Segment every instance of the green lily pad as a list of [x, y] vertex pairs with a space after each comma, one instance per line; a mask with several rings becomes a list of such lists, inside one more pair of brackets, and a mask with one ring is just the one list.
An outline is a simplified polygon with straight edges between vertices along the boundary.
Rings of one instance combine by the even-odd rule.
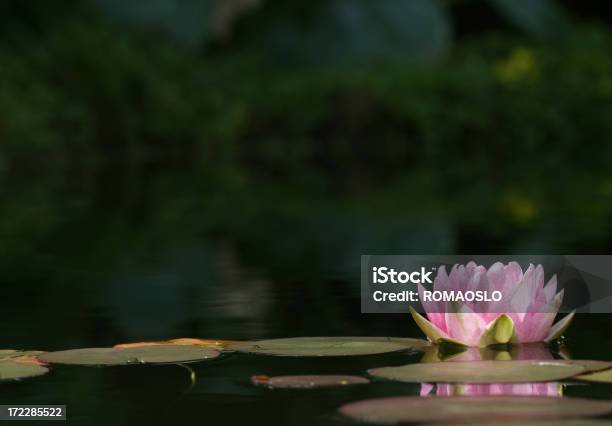
[[367, 372], [375, 377], [408, 382], [451, 383], [477, 383], [490, 384], [513, 383], [528, 383], [559, 380], [571, 377], [588, 371], [583, 365], [553, 361], [464, 361], [466, 362], [443, 363], [426, 363], [412, 364], [396, 367], [387, 367], [371, 369]]
[[27, 364], [19, 363], [8, 359], [0, 361], [0, 380], [15, 380], [38, 376], [48, 373], [49, 369], [43, 366], [31, 364]]
[[253, 384], [267, 387], [271, 389], [277, 388], [286, 389], [307, 389], [325, 387], [343, 386], [361, 384], [366, 384], [371, 382], [366, 378], [357, 376], [337, 375], [297, 375], [293, 376], [279, 376], [275, 377], [261, 376], [254, 376], [252, 379]]
[[8, 350], [0, 350], [0, 360], [2, 360], [19, 357], [22, 356], [38, 356], [46, 352], [42, 351], [30, 350], [25, 351], [21, 350], [6, 349]]
[[[545, 421], [509, 422], [511, 423], [504, 422], [502, 426], [612, 426], [612, 421], [608, 420], [601, 419], [597, 419], [579, 418], [580, 419], [556, 420]], [[474, 426], [482, 425], [482, 426], [490, 424], [488, 423], [479, 423]]]
[[344, 415], [357, 420], [374, 423], [431, 422], [438, 422], [450, 424], [484, 422], [491, 424], [496, 421], [527, 420], [533, 419], [537, 420], [602, 415], [612, 411], [612, 403], [608, 401], [581, 399], [582, 398], [532, 397], [512, 396], [502, 397], [422, 397], [406, 396], [365, 400], [352, 403], [343, 406], [338, 410]]
[[425, 340], [405, 338], [371, 337], [301, 337], [292, 338], [265, 340], [241, 343], [227, 346], [225, 350], [232, 350], [249, 353], [266, 355], [303, 357], [308, 356], [346, 356], [367, 355], [406, 350], [418, 349], [430, 345]]
[[103, 366], [158, 363], [181, 363], [201, 361], [218, 357], [221, 353], [214, 349], [191, 346], [177, 345], [168, 345], [162, 346], [141, 347], [124, 349], [108, 348], [91, 348], [70, 350], [55, 352], [48, 352], [39, 357], [41, 361], [47, 363], [81, 365], [92, 365]]
[[593, 372], [586, 374], [581, 375], [574, 377], [577, 379], [586, 381], [604, 383], [612, 383], [612, 369], [608, 369], [606, 370]]
[[582, 374], [588, 373], [601, 372], [608, 369], [612, 368], [612, 362], [607, 361], [593, 360], [563, 360], [559, 362], [571, 364], [581, 365], [585, 368], [585, 372]]

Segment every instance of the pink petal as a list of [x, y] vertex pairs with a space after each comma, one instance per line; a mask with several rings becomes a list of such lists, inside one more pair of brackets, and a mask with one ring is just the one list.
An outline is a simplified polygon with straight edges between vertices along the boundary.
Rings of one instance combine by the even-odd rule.
[[503, 290], [505, 283], [506, 277], [505, 266], [500, 262], [496, 262], [488, 269], [487, 274], [487, 278], [492, 292], [493, 291], [499, 291]]
[[444, 264], [437, 269], [437, 274], [434, 280], [433, 289], [437, 291], [441, 291], [450, 290], [451, 286], [450, 280], [446, 272]]
[[553, 299], [556, 293], [557, 285], [557, 279], [556, 275], [553, 275], [553, 276], [546, 285], [543, 290], [544, 296], [545, 294], [546, 303], [550, 303]]
[[537, 286], [535, 268], [531, 263], [528, 269], [523, 276], [523, 278], [511, 298], [511, 304], [512, 312], [516, 313], [521, 323], [525, 315], [529, 310], [529, 308], [536, 296]]
[[556, 313], [527, 313], [524, 317], [522, 322], [516, 328], [518, 339], [520, 343], [542, 342], [547, 335], [551, 327], [556, 316]]
[[442, 331], [447, 332], [446, 327], [443, 302], [424, 301], [423, 293], [426, 289], [420, 284], [417, 285], [420, 300], [423, 307], [427, 315], [428, 320]]
[[434, 386], [428, 383], [422, 383], [421, 385], [420, 396], [425, 397], [423, 396], [428, 396], [431, 392], [433, 390]]
[[462, 342], [470, 346], [477, 346], [482, 334], [486, 328], [486, 324], [479, 314], [473, 312], [465, 306], [462, 306], [459, 312], [447, 312], [445, 315], [445, 320], [447, 328], [447, 332], [451, 338]]

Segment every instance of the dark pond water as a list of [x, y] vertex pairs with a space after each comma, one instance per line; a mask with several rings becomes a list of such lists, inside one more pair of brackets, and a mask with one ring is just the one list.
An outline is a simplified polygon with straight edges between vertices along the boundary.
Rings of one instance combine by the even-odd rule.
[[[2, 287], [0, 348], [53, 350], [113, 345], [124, 342], [189, 337], [237, 340], [297, 336], [422, 336], [408, 315], [361, 315], [359, 300], [359, 255], [367, 253], [449, 253], [467, 248], [451, 218], [430, 212], [390, 206], [384, 203], [368, 208], [359, 200], [317, 196], [295, 196], [288, 188], [244, 189], [239, 186], [217, 191], [187, 174], [143, 174], [129, 181], [115, 177], [68, 175], [7, 178], [0, 188], [0, 282]], [[58, 367], [44, 377], [0, 385], [1, 404], [67, 404], [70, 423], [87, 425], [128, 424], [348, 424], [334, 412], [343, 403], [370, 397], [419, 394], [422, 386], [379, 381], [369, 385], [323, 390], [269, 390], [252, 386], [248, 379], [254, 375], [311, 374], [363, 374], [369, 368], [418, 362], [420, 355], [398, 353], [348, 358], [300, 359], [230, 354], [214, 361], [193, 364], [198, 382], [191, 388], [188, 371], [180, 366], [139, 366], [104, 368]], [[574, 358], [612, 359], [611, 317], [606, 315], [578, 316], [567, 334], [566, 348]], [[601, 398], [612, 398], [612, 385], [567, 385], [564, 394]], [[515, 241], [514, 251], [523, 246], [524, 241]], [[475, 245], [474, 252], [487, 248]]]

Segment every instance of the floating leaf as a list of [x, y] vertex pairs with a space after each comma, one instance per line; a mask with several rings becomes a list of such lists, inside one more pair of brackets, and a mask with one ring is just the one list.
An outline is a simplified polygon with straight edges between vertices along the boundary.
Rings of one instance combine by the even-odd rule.
[[251, 380], [253, 384], [270, 388], [277, 388], [290, 389], [294, 388], [305, 389], [324, 387], [342, 386], [360, 384], [365, 384], [371, 382], [366, 378], [357, 376], [337, 375], [297, 375], [293, 376], [279, 376], [275, 377], [261, 376], [254, 376]]
[[[580, 419], [575, 419], [547, 421], [533, 421], [509, 422], [511, 423], [504, 422], [502, 426], [612, 426], [612, 421], [608, 420], [600, 419], [586, 419], [582, 418]], [[485, 422], [474, 425], [476, 426], [481, 425], [485, 426]], [[486, 423], [488, 425], [490, 423]]]
[[10, 361], [21, 364], [34, 365], [44, 366], [47, 364], [39, 360], [38, 356], [32, 355], [25, 355], [21, 356], [17, 356], [12, 358], [10, 358]]
[[122, 349], [157, 346], [180, 345], [188, 345], [212, 348], [214, 349], [221, 350], [227, 345], [231, 344], [242, 343], [239, 341], [208, 339], [186, 338], [178, 338], [164, 341], [144, 342], [128, 343], [115, 345], [114, 348], [118, 349]]
[[28, 356], [37, 356], [42, 354], [46, 352], [42, 351], [30, 350], [26, 351], [9, 349], [10, 350], [0, 350], [0, 360], [10, 359], [19, 357]]
[[536, 382], [560, 380], [580, 374], [587, 370], [583, 365], [553, 361], [466, 361], [464, 362], [440, 363], [429, 363], [411, 364], [398, 367], [387, 367], [371, 369], [367, 372], [373, 376], [394, 380], [410, 382], [448, 383], [480, 383], [487, 384]]
[[49, 371], [49, 369], [40, 365], [17, 362], [11, 359], [10, 359], [0, 361], [0, 380], [15, 380], [25, 378], [33, 377], [45, 374]]
[[406, 350], [418, 349], [428, 345], [427, 342], [419, 339], [405, 338], [370, 337], [301, 337], [292, 338], [265, 340], [241, 343], [227, 346], [226, 349], [249, 353], [280, 356], [344, 356], [367, 355]]
[[612, 383], [612, 369], [608, 369], [603, 371], [598, 371], [591, 373], [577, 376], [576, 379], [593, 382], [606, 383]]
[[214, 349], [191, 346], [177, 345], [169, 345], [167, 346], [153, 346], [123, 349], [109, 348], [93, 348], [69, 350], [56, 352], [50, 352], [38, 357], [42, 361], [48, 363], [84, 365], [98, 365], [102, 366], [138, 364], [147, 363], [180, 363], [200, 361], [215, 358], [221, 353]]
[[591, 372], [597, 372], [608, 369], [612, 368], [612, 362], [607, 361], [593, 360], [564, 360], [559, 362], [571, 364], [582, 365], [585, 369], [584, 373]]
[[409, 396], [365, 400], [342, 406], [339, 411], [343, 414], [356, 420], [375, 423], [426, 422], [441, 422], [449, 424], [485, 422], [489, 424], [500, 420], [504, 421], [538, 419], [536, 420], [601, 415], [612, 411], [612, 403], [608, 401], [592, 400], [576, 398], [536, 397], [511, 396], [505, 397], [442, 397], [428, 398]]
[[44, 366], [45, 364], [38, 359], [38, 357], [46, 352], [41, 351], [37, 351], [31, 350], [27, 351], [15, 350], [0, 350], [0, 361], [10, 360], [10, 361], [21, 364]]

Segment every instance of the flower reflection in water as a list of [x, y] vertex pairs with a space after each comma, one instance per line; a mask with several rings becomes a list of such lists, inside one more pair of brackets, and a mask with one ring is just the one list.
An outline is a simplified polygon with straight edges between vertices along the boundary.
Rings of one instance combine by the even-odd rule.
[[[516, 345], [501, 348], [476, 348], [454, 347], [434, 346], [426, 348], [421, 362], [454, 362], [488, 360], [494, 360], [502, 362], [510, 360], [551, 360], [555, 358], [548, 346], [540, 343]], [[547, 383], [526, 383], [486, 384], [437, 384], [421, 383], [420, 396], [553, 396], [563, 396], [563, 384], [555, 382]]]
[[[472, 348], [448, 345], [436, 345], [424, 348], [424, 355], [419, 362], [454, 362], [469, 361], [492, 360], [502, 361], [515, 360], [551, 360], [555, 358], [549, 347], [541, 343], [515, 345], [499, 348], [490, 347], [484, 348]], [[570, 356], [566, 354], [560, 354], [564, 358]]]
[[426, 383], [421, 384], [420, 396], [425, 396], [522, 396], [557, 396], [559, 397], [563, 395], [563, 384], [556, 382], [549, 383], [531, 383], [509, 384], [468, 384], [464, 385], [458, 384], [440, 384], [434, 385]]

